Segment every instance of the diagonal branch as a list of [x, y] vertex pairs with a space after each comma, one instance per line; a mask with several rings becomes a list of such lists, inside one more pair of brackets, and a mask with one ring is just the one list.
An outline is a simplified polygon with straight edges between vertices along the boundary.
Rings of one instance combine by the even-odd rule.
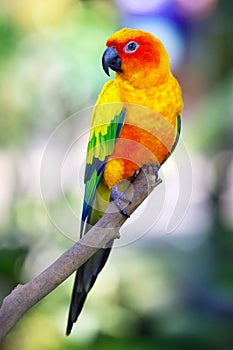
[[[58, 286], [92, 256], [99, 248], [104, 246], [113, 239], [119, 238], [119, 229], [128, 218], [116, 210], [114, 203], [110, 203], [109, 207], [104, 215], [90, 231], [81, 239], [62, 255], [44, 271], [30, 281], [23, 285], [18, 285], [3, 301], [0, 311], [0, 342], [23, 315], [27, 311], [34, 305], [47, 295]], [[132, 186], [126, 191], [126, 195], [131, 196], [133, 201], [127, 207], [128, 214], [132, 214], [136, 209], [144, 200], [155, 187], [161, 183], [161, 179], [156, 179], [150, 167], [144, 166], [134, 181]]]

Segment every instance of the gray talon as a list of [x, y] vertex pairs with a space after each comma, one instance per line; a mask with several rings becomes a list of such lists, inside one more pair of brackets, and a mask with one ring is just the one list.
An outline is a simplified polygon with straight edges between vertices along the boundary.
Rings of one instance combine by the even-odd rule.
[[146, 165], [145, 168], [148, 174], [156, 176], [155, 177], [155, 181], [157, 182], [159, 178], [158, 174], [159, 168], [159, 166], [157, 165]]
[[120, 191], [117, 186], [118, 185], [114, 185], [112, 188], [110, 198], [110, 200], [114, 201], [115, 204], [120, 211], [124, 216], [129, 217], [128, 213], [127, 212], [123, 206], [120, 200], [122, 200], [126, 202], [131, 203], [131, 202], [127, 196], [126, 196], [124, 192]]
[[158, 175], [159, 167], [156, 165], [152, 166], [153, 168], [153, 172], [155, 176], [155, 180], [157, 181], [159, 176]]

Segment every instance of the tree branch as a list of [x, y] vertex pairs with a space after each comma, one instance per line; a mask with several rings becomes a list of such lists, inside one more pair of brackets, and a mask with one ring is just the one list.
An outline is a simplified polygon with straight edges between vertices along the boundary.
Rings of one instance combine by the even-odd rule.
[[[117, 211], [114, 203], [110, 203], [109, 207], [104, 215], [88, 233], [63, 254], [52, 264], [45, 270], [26, 284], [17, 286], [3, 301], [0, 311], [0, 342], [23, 315], [27, 311], [34, 305], [47, 295], [58, 286], [83, 264], [100, 248], [104, 246], [113, 239], [119, 238], [119, 229], [128, 218]], [[144, 166], [134, 181], [132, 186], [126, 191], [126, 195], [133, 199], [127, 207], [128, 214], [131, 215], [155, 187], [161, 183], [160, 179], [156, 180], [151, 168]]]

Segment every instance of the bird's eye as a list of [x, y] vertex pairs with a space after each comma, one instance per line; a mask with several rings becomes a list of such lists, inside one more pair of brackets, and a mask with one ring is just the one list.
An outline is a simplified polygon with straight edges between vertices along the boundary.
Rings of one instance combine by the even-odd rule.
[[139, 45], [138, 43], [134, 41], [131, 41], [125, 45], [124, 50], [126, 53], [133, 53], [138, 49]]

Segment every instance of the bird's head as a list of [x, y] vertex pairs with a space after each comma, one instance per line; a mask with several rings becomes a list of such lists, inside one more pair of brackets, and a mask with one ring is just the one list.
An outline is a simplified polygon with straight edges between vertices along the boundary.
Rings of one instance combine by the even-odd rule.
[[150, 33], [134, 29], [123, 28], [119, 31], [114, 33], [107, 41], [107, 48], [104, 53], [102, 59], [103, 70], [109, 75], [109, 68], [115, 71], [117, 76], [118, 77], [128, 81], [132, 85], [136, 87], [141, 87], [160, 84], [164, 82], [168, 78], [170, 70], [169, 58], [166, 50], [160, 40], [156, 38]]

